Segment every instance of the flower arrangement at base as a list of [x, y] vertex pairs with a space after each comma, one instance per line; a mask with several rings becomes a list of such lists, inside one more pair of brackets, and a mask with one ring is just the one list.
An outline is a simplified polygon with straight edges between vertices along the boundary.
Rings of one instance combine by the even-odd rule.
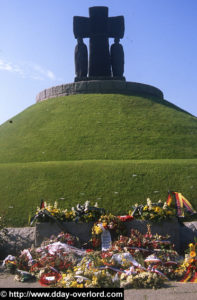
[[98, 222], [95, 223], [92, 228], [92, 239], [91, 237], [92, 247], [95, 249], [100, 249], [101, 245], [101, 236], [104, 230], [105, 232], [105, 230], [109, 231], [112, 240], [115, 240], [119, 235], [124, 234], [125, 230], [125, 225], [123, 221], [118, 217], [111, 214], [107, 215], [103, 215], [99, 218]]
[[29, 272], [24, 271], [20, 270], [16, 270], [16, 274], [14, 280], [17, 281], [22, 282], [31, 281], [35, 281], [36, 279], [36, 277]]
[[59, 222], [68, 222], [72, 221], [77, 222], [93, 222], [99, 219], [101, 215], [106, 211], [102, 208], [98, 208], [98, 204], [96, 202], [94, 206], [90, 206], [90, 201], [86, 201], [83, 205], [78, 204], [70, 210], [66, 209], [62, 209], [58, 208], [58, 204], [56, 200], [54, 204], [55, 205], [48, 204], [44, 201], [42, 200], [40, 207], [37, 207], [37, 210], [35, 216], [31, 218], [30, 223], [32, 226], [35, 221], [42, 222], [58, 221]]
[[[35, 276], [41, 285], [50, 287], [71, 288], [106, 288], [113, 287], [136, 288], [159, 288], [168, 278], [172, 278], [170, 272], [174, 274], [174, 268], [179, 266], [178, 257], [172, 246], [167, 243], [162, 236], [152, 235], [150, 227], [148, 225], [146, 234], [141, 234], [136, 230], [132, 230], [130, 237], [120, 235], [117, 240], [112, 241], [110, 248], [103, 251], [97, 251], [90, 249], [85, 250], [77, 248], [73, 245], [74, 238], [65, 233], [61, 233], [56, 239], [47, 241], [39, 248], [26, 249], [22, 251], [20, 256], [15, 258], [10, 257], [6, 260], [13, 260], [17, 268], [21, 273], [19, 280], [28, 280]], [[106, 221], [105, 226], [112, 225], [116, 228], [119, 226], [113, 215], [100, 217], [102, 222]], [[193, 247], [190, 252], [193, 256]]]
[[177, 275], [175, 271], [176, 271], [177, 267], [180, 263], [180, 258], [177, 252], [172, 250], [167, 250], [163, 249], [155, 254], [149, 256], [144, 260], [145, 266], [148, 270], [156, 270], [164, 275], [169, 280], [175, 280], [177, 279]]
[[75, 287], [90, 288], [108, 288], [113, 287], [136, 288], [140, 288], [144, 287], [149, 288], [157, 288], [161, 286], [167, 278], [158, 272], [147, 270], [143, 267], [131, 256], [129, 252], [122, 253], [117, 251], [110, 250], [107, 252], [96, 251], [90, 255], [85, 256], [82, 260], [73, 270], [69, 270], [64, 274], [62, 276], [62, 280], [57, 283], [56, 287], [67, 288]]
[[53, 285], [58, 284], [56, 283], [62, 279], [62, 275], [60, 273], [53, 271], [51, 271], [47, 273], [46, 272], [41, 275], [39, 281], [40, 285], [47, 287]]
[[68, 233], [62, 232], [57, 235], [58, 236], [54, 236], [52, 235], [49, 240], [44, 240], [41, 245], [42, 246], [46, 246], [52, 243], [58, 242], [65, 243], [71, 246], [79, 247], [80, 245], [80, 243], [79, 238]]
[[[67, 220], [75, 220], [88, 222], [92, 219], [97, 218], [92, 228], [92, 237], [89, 243], [82, 245], [86, 247], [90, 246], [91, 249], [80, 249], [81, 244], [77, 238], [67, 233], [63, 232], [57, 236], [43, 242], [39, 248], [26, 249], [22, 251], [20, 256], [16, 257], [9, 256], [4, 262], [5, 267], [14, 269], [18, 272], [17, 276], [18, 280], [23, 281], [29, 280], [29, 278], [35, 278], [43, 285], [49, 287], [72, 288], [107, 288], [112, 287], [135, 288], [159, 288], [166, 280], [179, 280], [182, 282], [197, 282], [197, 256], [196, 252], [197, 242], [189, 244], [189, 250], [183, 263], [169, 240], [169, 236], [153, 235], [151, 231], [151, 225], [147, 224], [147, 231], [144, 235], [137, 230], [132, 229], [130, 236], [125, 236], [126, 229], [125, 222], [132, 219], [134, 216], [115, 216], [111, 214], [107, 215], [103, 214], [99, 216], [100, 212], [95, 209], [92, 210], [87, 201], [84, 205], [78, 205], [69, 212], [57, 208], [57, 203], [53, 206], [48, 206], [45, 202], [39, 210], [39, 217], [50, 216], [60, 221], [66, 216]], [[153, 214], [151, 218], [159, 221], [173, 215], [169, 207], [158, 202], [158, 205], [152, 204], [149, 198], [146, 206], [136, 206], [135, 214], [148, 219]]]
[[127, 276], [123, 273], [120, 278], [121, 280], [120, 288], [126, 288], [124, 289], [133, 288], [137, 289], [142, 288], [150, 288], [155, 289], [159, 288], [163, 285], [164, 281], [163, 277], [158, 275], [157, 273], [143, 271], [137, 274], [134, 274]]
[[197, 283], [197, 254], [196, 250], [197, 246], [197, 240], [195, 237], [194, 243], [190, 243], [189, 246], [189, 254], [186, 254], [185, 259], [183, 263], [176, 271], [177, 277], [181, 278], [180, 279], [179, 281], [183, 283], [188, 282], [190, 282]]
[[147, 200], [147, 204], [145, 205], [141, 205], [135, 204], [134, 208], [133, 206], [133, 211], [130, 211], [129, 214], [138, 219], [147, 220], [155, 222], [160, 222], [164, 220], [168, 220], [176, 216], [176, 212], [175, 208], [169, 206], [166, 202], [164, 203], [160, 200], [156, 203], [152, 203], [152, 202], [148, 197]]
[[148, 223], [147, 227], [147, 231], [146, 234], [142, 234], [142, 233], [135, 229], [131, 229], [131, 232], [130, 237], [125, 236], [121, 235], [114, 243], [113, 245], [119, 247], [123, 248], [127, 246], [128, 247], [129, 247], [131, 252], [135, 254], [135, 251], [140, 251], [146, 256], [150, 254], [157, 249], [173, 249], [173, 246], [168, 239], [169, 239], [169, 236], [162, 236], [157, 234], [153, 235], [151, 232], [151, 227]]
[[105, 266], [102, 259], [100, 251], [93, 251], [95, 252], [88, 253], [73, 269], [68, 271], [67, 273], [63, 274], [62, 280], [58, 283], [58, 287], [67, 288], [75, 287], [88, 288], [92, 288], [119, 287], [119, 281], [114, 280], [115, 273], [113, 274]]
[[178, 254], [174, 249], [172, 244], [166, 239], [167, 237], [157, 235], [152, 235], [150, 225], [147, 225], [147, 233], [143, 234], [132, 228], [130, 237], [120, 236], [119, 239], [114, 242], [112, 246], [112, 250], [123, 251], [127, 250], [140, 264], [148, 270], [156, 270], [161, 273], [168, 279], [176, 279], [175, 271], [177, 267], [180, 263], [180, 258]]
[[[108, 270], [100, 270], [95, 268], [93, 269], [87, 270], [84, 272], [78, 272], [63, 274], [63, 279], [58, 283], [58, 287], [65, 288], [107, 288], [111, 287], [111, 288], [115, 287], [119, 287], [119, 281], [117, 282], [113, 281], [113, 277], [112, 276], [109, 272]], [[82, 273], [83, 274], [86, 273], [86, 276], [81, 275]], [[79, 275], [75, 275], [77, 274], [81, 274]]]
[[[83, 258], [73, 270], [68, 270], [66, 274], [63, 274], [63, 279], [58, 283], [58, 287], [114, 287], [112, 286], [128, 288], [158, 288], [168, 279], [165, 275], [157, 269], [144, 261], [143, 254], [141, 257], [141, 261], [139, 261], [139, 252], [145, 249], [136, 247], [139, 240], [135, 240], [138, 235], [138, 232], [132, 231], [131, 238], [123, 236], [120, 236], [118, 241], [114, 241], [110, 249], [105, 251], [88, 251], [87, 255]], [[141, 246], [150, 246], [152, 240], [152, 250], [145, 251], [145, 258], [147, 258], [150, 252], [154, 253], [159, 244], [154, 242], [158, 240], [161, 241], [163, 237], [159, 236], [152, 236], [149, 226], [148, 231], [146, 235], [141, 234]], [[161, 262], [161, 260], [157, 258], [157, 262]], [[133, 233], [135, 233], [135, 237], [133, 238]], [[149, 262], [154, 262], [149, 259]], [[134, 242], [132, 244], [132, 237]]]
[[[22, 251], [20, 256], [16, 258], [16, 265], [17, 269], [25, 271], [30, 272], [30, 274], [36, 276], [41, 282], [39, 283], [44, 283], [45, 280], [49, 280], [48, 285], [53, 285], [54, 283], [51, 277], [55, 276], [55, 281], [61, 277], [57, 274], [61, 274], [61, 272], [65, 272], [74, 268], [75, 265], [81, 260], [81, 256], [85, 255], [86, 253], [83, 249], [83, 251], [71, 245], [63, 243], [59, 241], [55, 242], [50, 240], [47, 241], [49, 242], [45, 242], [41, 247], [37, 248], [26, 249]], [[68, 241], [72, 240], [69, 234], [59, 234], [56, 240], [60, 239], [66, 235]], [[51, 273], [55, 272], [55, 275], [51, 276], [45, 274]]]
[[4, 260], [2, 265], [6, 270], [12, 274], [14, 274], [17, 268], [17, 264], [16, 257], [11, 255], [8, 255]]

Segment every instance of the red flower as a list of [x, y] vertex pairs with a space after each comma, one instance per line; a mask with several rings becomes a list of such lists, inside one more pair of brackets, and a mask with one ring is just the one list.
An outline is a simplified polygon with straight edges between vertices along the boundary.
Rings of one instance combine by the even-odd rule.
[[93, 249], [86, 249], [86, 253], [93, 252]]
[[60, 274], [56, 272], [51, 272], [49, 273], [43, 274], [40, 279], [39, 282], [42, 286], [48, 286], [54, 284], [59, 281], [62, 277], [61, 274]]
[[112, 252], [105, 251], [101, 253], [101, 257], [104, 258], [111, 257], [113, 254], [113, 252]]
[[128, 221], [133, 219], [133, 216], [127, 215], [123, 216], [116, 216], [123, 222]]

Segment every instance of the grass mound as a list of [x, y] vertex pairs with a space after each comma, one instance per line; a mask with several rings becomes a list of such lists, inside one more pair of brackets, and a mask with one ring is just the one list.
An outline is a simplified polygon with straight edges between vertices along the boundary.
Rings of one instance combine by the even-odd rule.
[[166, 200], [168, 190], [180, 191], [197, 208], [197, 191], [195, 190], [197, 170], [197, 119], [166, 101], [134, 96], [107, 94], [87, 94], [85, 95], [74, 95], [52, 99], [35, 104], [13, 118], [11, 123], [7, 122], [0, 126], [0, 214], [6, 215], [7, 225], [12, 226], [22, 226], [27, 225], [29, 212], [33, 213], [42, 198], [52, 203], [59, 199], [60, 206], [69, 208], [87, 200], [98, 202], [99, 206], [115, 214], [127, 213], [132, 204], [144, 202], [148, 196], [154, 201]]
[[74, 95], [52, 99], [33, 105], [12, 119], [12, 123], [6, 122], [0, 128], [0, 163], [11, 162], [60, 161], [103, 159], [121, 160], [136, 159], [197, 158], [197, 118], [190, 115], [171, 105], [164, 100], [158, 102], [152, 99], [123, 95], [117, 95], [111, 94], [107, 95], [87, 94], [85, 95]]

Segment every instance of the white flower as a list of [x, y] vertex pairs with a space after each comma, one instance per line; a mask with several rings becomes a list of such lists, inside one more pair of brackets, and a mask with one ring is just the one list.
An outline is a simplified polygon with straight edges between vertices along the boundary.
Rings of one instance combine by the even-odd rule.
[[85, 210], [87, 210], [90, 204], [90, 201], [86, 201], [85, 204]]
[[166, 207], [168, 207], [166, 202], [164, 202], [163, 208], [164, 210], [168, 208]]
[[149, 208], [150, 210], [152, 207], [152, 202], [149, 197], [148, 199], [147, 197], [147, 205]]
[[81, 210], [81, 207], [78, 203], [76, 206], [77, 210]]
[[98, 207], [98, 203], [96, 202], [94, 206], [94, 207]]
[[82, 283], [84, 280], [84, 278], [77, 278], [77, 283]]
[[84, 273], [83, 272], [82, 270], [79, 270], [75, 272], [76, 275], [80, 275]]

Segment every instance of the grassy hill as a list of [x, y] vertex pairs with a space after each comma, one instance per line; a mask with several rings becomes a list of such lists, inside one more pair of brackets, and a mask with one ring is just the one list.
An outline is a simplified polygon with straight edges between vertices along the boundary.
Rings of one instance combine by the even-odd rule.
[[137, 97], [121, 95], [99, 95], [95, 94], [91, 95], [76, 95], [52, 99], [33, 105], [12, 119], [13, 123], [6, 122], [0, 128], [0, 163], [11, 162], [63, 161], [78, 160], [107, 159], [119, 160], [135, 159], [197, 158], [197, 119], [190, 115], [173, 107], [167, 106], [168, 102], [163, 101], [164, 105], [153, 100]]
[[149, 98], [109, 94], [105, 95], [91, 94], [61, 97], [41, 102], [30, 107], [13, 118], [12, 123], [7, 122], [0, 126], [0, 212], [6, 215], [8, 224], [14, 226], [22, 226], [27, 224], [29, 212], [34, 211], [42, 198], [53, 203], [56, 199], [65, 198], [58, 201], [62, 207], [71, 207], [78, 202], [82, 203], [87, 200], [97, 201], [101, 206], [114, 213], [126, 213], [133, 203], [145, 202], [148, 196], [155, 200], [166, 200], [168, 189], [180, 191], [197, 207], [197, 192], [196, 188], [197, 166], [197, 118], [185, 112], [168, 102]]

